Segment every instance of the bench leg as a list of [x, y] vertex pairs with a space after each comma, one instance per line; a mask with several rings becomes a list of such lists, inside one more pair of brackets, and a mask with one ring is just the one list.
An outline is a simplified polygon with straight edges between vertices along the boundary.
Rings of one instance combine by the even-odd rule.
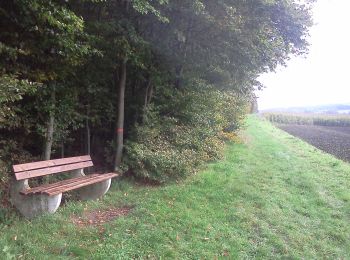
[[54, 213], [58, 208], [60, 204], [62, 196], [62, 193], [54, 196], [40, 195], [21, 195], [19, 192], [29, 188], [28, 180], [22, 180], [20, 181], [16, 181], [12, 182], [10, 193], [11, 198], [11, 202], [25, 218], [31, 219], [38, 216], [48, 213]]
[[[80, 188], [74, 192], [79, 200], [95, 200], [101, 197], [109, 190], [111, 183], [111, 179], [109, 179], [104, 181]], [[85, 175], [83, 170], [81, 169], [77, 169], [79, 170], [74, 170], [72, 171], [72, 175], [73, 177], [77, 177], [84, 176]]]
[[77, 190], [76, 192], [78, 199], [83, 200], [95, 200], [101, 197], [109, 190], [111, 183], [111, 179], [109, 179], [98, 183], [92, 184], [88, 186], [83, 187]]

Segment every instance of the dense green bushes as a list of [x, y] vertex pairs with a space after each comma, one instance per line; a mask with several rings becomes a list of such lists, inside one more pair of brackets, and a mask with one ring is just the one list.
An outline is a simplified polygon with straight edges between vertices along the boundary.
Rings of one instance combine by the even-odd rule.
[[171, 179], [187, 176], [197, 170], [199, 165], [206, 161], [213, 160], [221, 156], [224, 146], [223, 137], [221, 133], [225, 128], [228, 131], [235, 131], [242, 123], [243, 118], [247, 111], [249, 102], [245, 98], [236, 96], [232, 93], [222, 92], [197, 81], [197, 85], [181, 91], [174, 91], [172, 102], [168, 103], [160, 101], [161, 105], [149, 108], [145, 116], [146, 117], [142, 125], [136, 125], [132, 139], [126, 143], [126, 159], [125, 163], [130, 166], [137, 176], [150, 179], [161, 182]]
[[350, 115], [337, 115], [315, 114], [303, 114], [281, 113], [263, 113], [263, 117], [270, 121], [270, 122], [284, 124], [290, 124], [309, 125], [332, 126], [350, 126]]

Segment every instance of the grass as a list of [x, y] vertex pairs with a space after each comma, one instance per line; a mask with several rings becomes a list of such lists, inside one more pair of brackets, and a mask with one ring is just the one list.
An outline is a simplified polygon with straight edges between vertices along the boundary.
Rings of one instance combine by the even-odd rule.
[[[79, 202], [69, 202], [54, 215], [40, 217], [32, 221], [27, 221], [16, 216], [12, 223], [1, 228], [0, 247], [3, 256], [26, 259], [132, 259], [218, 259], [227, 257], [231, 259], [260, 258], [316, 259], [320, 258], [343, 259], [350, 259], [350, 166], [277, 129], [267, 122], [251, 117], [248, 121], [248, 125], [243, 144], [228, 144], [225, 159], [211, 164], [203, 171], [182, 183], [159, 187], [140, 187], [125, 181], [114, 183], [111, 191], [101, 201]], [[72, 215], [80, 215], [86, 210], [101, 209], [120, 206], [135, 206], [130, 214], [104, 225], [103, 229], [94, 227], [76, 227], [71, 220]]]

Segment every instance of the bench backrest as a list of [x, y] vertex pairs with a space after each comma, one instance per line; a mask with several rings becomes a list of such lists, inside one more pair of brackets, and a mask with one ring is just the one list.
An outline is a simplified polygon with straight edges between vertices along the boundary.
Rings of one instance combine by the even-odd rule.
[[41, 161], [23, 164], [14, 165], [13, 168], [17, 180], [27, 179], [42, 176], [70, 171], [73, 170], [80, 169], [88, 167], [93, 166], [93, 163], [89, 154], [84, 156], [66, 158], [53, 160]]

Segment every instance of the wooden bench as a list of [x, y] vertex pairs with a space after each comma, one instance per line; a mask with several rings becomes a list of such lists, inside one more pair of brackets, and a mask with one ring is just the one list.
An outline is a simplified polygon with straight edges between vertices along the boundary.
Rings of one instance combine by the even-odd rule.
[[[74, 157], [52, 160], [35, 162], [23, 164], [13, 165], [13, 170], [15, 175], [15, 179], [12, 183], [10, 193], [12, 203], [25, 217], [30, 218], [47, 213], [54, 213], [60, 205], [63, 192], [76, 190], [76, 195], [80, 200], [97, 199], [104, 195], [108, 190], [110, 186], [112, 178], [119, 176], [117, 173], [95, 174], [84, 175], [83, 169], [93, 165], [90, 155], [82, 156]], [[49, 175], [59, 174], [70, 172], [71, 178], [48, 184], [41, 185], [37, 187], [29, 188], [28, 179]]]

